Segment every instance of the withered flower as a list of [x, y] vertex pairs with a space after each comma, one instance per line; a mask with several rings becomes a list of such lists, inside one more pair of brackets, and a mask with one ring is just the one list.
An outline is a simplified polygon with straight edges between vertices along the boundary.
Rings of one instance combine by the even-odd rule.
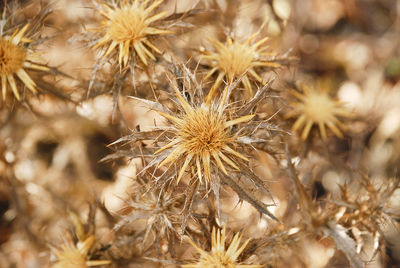
[[102, 26], [94, 30], [104, 35], [101, 39], [96, 42], [93, 48], [104, 47], [108, 47], [104, 54], [103, 59], [115, 50], [119, 50], [118, 59], [120, 67], [126, 67], [132, 56], [137, 55], [144, 65], [148, 65], [148, 59], [157, 60], [152, 52], [153, 51], [161, 55], [161, 51], [148, 40], [153, 36], [169, 34], [171, 31], [157, 28], [154, 24], [167, 15], [165, 11], [152, 15], [152, 11], [162, 4], [164, 0], [151, 1], [133, 0], [123, 0], [117, 5], [110, 6], [102, 3], [102, 7], [99, 11], [105, 19], [101, 22]]
[[34, 41], [24, 36], [30, 24], [26, 24], [22, 29], [18, 29], [10, 36], [5, 35], [0, 37], [0, 72], [2, 95], [4, 101], [6, 98], [7, 86], [11, 87], [12, 92], [17, 100], [21, 99], [17, 86], [17, 82], [14, 77], [17, 76], [24, 85], [33, 93], [37, 93], [36, 84], [25, 70], [26, 69], [30, 69], [46, 71], [50, 70], [48, 67], [35, 63], [38, 57], [31, 49], [24, 45]]
[[[244, 106], [236, 107], [228, 103], [229, 97], [237, 83], [233, 83], [226, 87], [220, 99], [209, 104], [205, 102], [201, 88], [189, 70], [185, 69], [186, 78], [191, 80], [191, 85], [197, 85], [196, 88], [188, 87], [184, 94], [174, 85], [177, 107], [177, 111], [173, 112], [159, 103], [141, 99], [139, 100], [149, 105], [172, 124], [168, 126], [157, 126], [153, 130], [145, 132], [135, 132], [114, 142], [113, 144], [129, 141], [152, 140], [156, 145], [160, 143], [162, 147], [152, 152], [152, 160], [144, 169], [168, 167], [161, 175], [155, 177], [155, 181], [160, 186], [165, 184], [165, 182], [176, 178], [177, 184], [187, 174], [189, 179], [193, 181], [188, 187], [192, 192], [196, 192], [193, 187], [197, 185], [210, 185], [217, 197], [221, 181], [231, 187], [243, 199], [249, 202], [261, 212], [277, 220], [266, 208], [265, 204], [251, 196], [247, 185], [254, 185], [269, 195], [269, 191], [262, 180], [253, 172], [249, 164], [249, 151], [253, 150], [256, 143], [267, 140], [272, 134], [281, 131], [266, 121], [268, 120], [258, 120], [257, 115], [251, 112], [266, 94], [269, 84], [262, 89]], [[106, 159], [127, 155], [123, 151], [119, 151]], [[245, 177], [239, 182], [240, 177]], [[248, 184], [243, 182], [249, 180]]]
[[245, 248], [250, 240], [246, 240], [240, 247], [242, 237], [239, 232], [233, 237], [232, 241], [227, 249], [225, 248], [226, 238], [225, 232], [225, 227], [221, 230], [213, 227], [211, 238], [211, 252], [207, 252], [197, 245], [191, 240], [188, 240], [190, 243], [200, 254], [199, 260], [197, 262], [190, 264], [182, 265], [182, 267], [187, 268], [212, 268], [216, 267], [237, 268], [254, 268], [261, 267], [264, 265], [254, 265], [242, 264], [238, 263], [238, 258]]
[[289, 104], [294, 109], [288, 113], [287, 118], [294, 117], [298, 117], [292, 127], [292, 131], [296, 131], [303, 128], [301, 137], [304, 141], [308, 136], [313, 125], [317, 124], [319, 128], [321, 136], [323, 140], [327, 140], [326, 126], [338, 137], [342, 138], [343, 136], [341, 130], [345, 130], [345, 126], [338, 120], [337, 116], [346, 117], [350, 117], [351, 113], [344, 107], [343, 103], [331, 97], [326, 87], [310, 87], [303, 85], [303, 94], [292, 89], [291, 94], [299, 101], [294, 101]]
[[214, 73], [218, 71], [218, 75], [206, 99], [208, 104], [215, 97], [216, 91], [223, 81], [224, 78], [227, 78], [227, 82], [231, 83], [236, 79], [243, 75], [241, 82], [245, 88], [249, 97], [253, 97], [253, 90], [250, 80], [250, 76], [262, 84], [264, 82], [261, 76], [256, 71], [256, 67], [261, 67], [278, 68], [282, 66], [275, 54], [271, 52], [267, 52], [268, 48], [264, 43], [269, 39], [266, 37], [254, 43], [253, 42], [259, 33], [255, 33], [243, 42], [227, 37], [225, 44], [217, 40], [212, 40], [211, 43], [215, 48], [216, 52], [207, 51], [202, 55], [201, 59], [207, 62], [211, 69], [204, 78], [205, 81], [210, 78]]
[[227, 87], [220, 102], [209, 105], [204, 103], [199, 106], [193, 106], [188, 103], [178, 90], [176, 90], [176, 97], [184, 112], [181, 116], [174, 116], [166, 113], [160, 112], [161, 115], [171, 121], [174, 126], [172, 130], [173, 136], [172, 141], [157, 151], [156, 155], [167, 149], [172, 148], [167, 156], [158, 166], [175, 163], [181, 159], [185, 159], [178, 176], [177, 182], [179, 182], [188, 166], [195, 166], [199, 180], [202, 181], [202, 173], [209, 182], [211, 175], [211, 169], [212, 161], [224, 174], [228, 175], [224, 163], [229, 165], [234, 169], [239, 170], [239, 166], [231, 159], [249, 161], [245, 156], [234, 149], [240, 141], [240, 136], [235, 134], [231, 131], [233, 127], [242, 123], [250, 121], [255, 115], [253, 114], [230, 119], [228, 114], [224, 111], [226, 107]]

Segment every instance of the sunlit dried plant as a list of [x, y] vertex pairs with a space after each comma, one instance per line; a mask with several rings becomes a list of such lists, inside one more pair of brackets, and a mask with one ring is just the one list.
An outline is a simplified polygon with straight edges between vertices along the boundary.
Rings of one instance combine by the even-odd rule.
[[288, 118], [293, 117], [298, 117], [292, 127], [292, 131], [296, 131], [303, 128], [301, 137], [304, 141], [307, 138], [314, 124], [318, 125], [322, 139], [327, 140], [326, 126], [338, 137], [342, 138], [343, 136], [341, 130], [345, 130], [345, 126], [341, 123], [337, 117], [350, 117], [351, 113], [344, 106], [342, 102], [334, 99], [329, 95], [328, 87], [309, 87], [303, 84], [303, 94], [295, 90], [291, 90], [291, 94], [298, 100], [290, 103], [290, 105], [293, 109], [287, 115]]
[[[239, 167], [234, 163], [240, 160], [249, 161], [245, 156], [234, 149], [240, 142], [239, 135], [232, 133], [232, 128], [237, 125], [250, 121], [255, 115], [254, 114], [239, 117], [234, 119], [230, 119], [228, 114], [224, 112], [226, 106], [227, 88], [226, 88], [220, 102], [209, 105], [204, 103], [197, 107], [189, 104], [177, 89], [176, 96], [179, 103], [185, 114], [178, 116], [174, 116], [166, 113], [160, 112], [161, 115], [171, 121], [174, 125], [172, 132], [174, 137], [172, 141], [157, 151], [156, 155], [167, 149], [172, 149], [159, 166], [175, 163], [181, 159], [185, 159], [178, 176], [177, 182], [179, 182], [188, 166], [196, 167], [198, 177], [201, 183], [203, 174], [208, 181], [210, 180], [212, 163], [214, 163], [224, 174], [228, 175], [224, 162], [239, 171]], [[235, 162], [231, 160], [235, 157]]]
[[226, 232], [225, 227], [221, 230], [213, 227], [211, 238], [211, 253], [204, 250], [199, 246], [195, 244], [192, 240], [188, 240], [193, 247], [201, 254], [197, 262], [190, 264], [182, 265], [182, 267], [187, 268], [212, 268], [216, 267], [241, 268], [252, 268], [261, 267], [264, 265], [256, 265], [242, 264], [238, 263], [238, 258], [243, 251], [246, 247], [250, 239], [246, 240], [240, 247], [240, 242], [242, 238], [241, 233], [236, 233], [227, 249], [225, 248], [226, 238]]
[[217, 40], [212, 40], [211, 43], [215, 48], [216, 52], [208, 51], [200, 58], [207, 63], [211, 69], [204, 78], [205, 81], [210, 78], [214, 73], [218, 71], [218, 75], [214, 82], [206, 99], [208, 103], [215, 97], [216, 91], [222, 83], [224, 78], [227, 78], [227, 84], [232, 83], [234, 80], [243, 75], [241, 81], [247, 92], [249, 98], [253, 96], [253, 89], [250, 80], [250, 76], [260, 83], [264, 83], [263, 79], [256, 71], [256, 67], [261, 67], [278, 68], [282, 66], [275, 54], [267, 51], [270, 48], [264, 44], [268, 39], [267, 37], [263, 38], [257, 42], [253, 43], [259, 33], [257, 32], [251, 36], [245, 41], [243, 43], [228, 36], [225, 44]]
[[[221, 181], [228, 185], [238, 193], [241, 198], [249, 202], [263, 213], [275, 218], [265, 207], [263, 203], [254, 199], [247, 191], [242, 188], [248, 185], [239, 186], [239, 179], [242, 175], [268, 194], [268, 190], [263, 181], [254, 173], [249, 165], [248, 152], [254, 149], [253, 144], [267, 140], [277, 128], [263, 120], [258, 120], [255, 114], [251, 112], [266, 94], [269, 84], [259, 90], [255, 96], [245, 105], [241, 107], [234, 107], [228, 103], [229, 97], [237, 83], [233, 83], [226, 87], [220, 99], [209, 104], [204, 102], [202, 89], [196, 81], [193, 75], [184, 65], [183, 69], [187, 79], [192, 79], [191, 83], [198, 86], [195, 88], [188, 88], [184, 93], [189, 94], [191, 101], [173, 84], [177, 103], [177, 112], [172, 112], [166, 107], [157, 102], [147, 100], [137, 99], [149, 105], [172, 124], [168, 127], [158, 126], [151, 131], [145, 132], [136, 132], [118, 140], [113, 144], [127, 141], [152, 140], [156, 143], [161, 143], [162, 147], [157, 150], [153, 151], [154, 159], [146, 166], [146, 170], [152, 167], [160, 168], [167, 165], [167, 170], [155, 179], [161, 185], [175, 177], [177, 183], [181, 181], [186, 171], [188, 171], [188, 178], [194, 182], [189, 185], [190, 190], [198, 184], [210, 185], [217, 196]], [[121, 155], [121, 150], [115, 157]]]
[[144, 65], [148, 65], [148, 58], [156, 61], [153, 51], [161, 55], [161, 51], [156, 46], [151, 43], [150, 38], [154, 36], [169, 34], [171, 31], [154, 27], [156, 23], [165, 16], [167, 12], [162, 12], [152, 15], [152, 11], [162, 4], [164, 0], [151, 1], [133, 0], [123, 0], [118, 3], [111, 6], [107, 4], [101, 4], [102, 8], [99, 11], [105, 19], [101, 22], [102, 26], [94, 30], [102, 34], [104, 36], [95, 43], [94, 48], [107, 47], [106, 51], [103, 56], [103, 60], [115, 50], [119, 50], [118, 57], [118, 62], [121, 67], [126, 67], [131, 59], [134, 55], [138, 56], [140, 60]]
[[15, 78], [16, 75], [26, 87], [33, 93], [37, 93], [36, 84], [25, 70], [26, 69], [31, 69], [45, 71], [49, 71], [50, 69], [43, 65], [34, 62], [38, 59], [38, 55], [25, 45], [34, 41], [25, 36], [30, 24], [26, 24], [22, 29], [18, 29], [10, 36], [5, 35], [0, 37], [0, 73], [2, 93], [3, 100], [6, 100], [7, 83], [11, 89], [16, 99], [21, 100], [20, 95]]

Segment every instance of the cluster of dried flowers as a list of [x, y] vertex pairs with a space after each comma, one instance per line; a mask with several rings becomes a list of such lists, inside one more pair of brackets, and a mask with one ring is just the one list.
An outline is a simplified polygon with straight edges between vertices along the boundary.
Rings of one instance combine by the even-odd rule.
[[0, 104], [0, 267], [229, 267], [381, 267], [399, 264], [400, 186], [396, 174], [399, 161], [400, 97], [400, 60], [395, 55], [395, 44], [399, 44], [400, 5], [381, 1], [369, 1], [377, 15], [373, 25], [365, 19], [370, 7], [360, 2], [304, 0], [304, 6], [289, 0], [259, 1], [215, 0], [201, 1], [140, 0], [73, 0], [47, 4], [43, 1], [2, 1], [0, 8], [0, 76], [2, 96]]

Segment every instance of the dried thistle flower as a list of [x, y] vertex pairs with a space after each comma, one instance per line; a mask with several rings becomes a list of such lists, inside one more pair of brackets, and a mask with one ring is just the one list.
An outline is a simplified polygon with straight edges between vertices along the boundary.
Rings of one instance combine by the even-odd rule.
[[[246, 151], [253, 150], [256, 143], [265, 141], [270, 138], [273, 133], [281, 130], [270, 124], [265, 120], [257, 120], [255, 114], [251, 112], [265, 96], [270, 84], [259, 90], [251, 100], [241, 107], [236, 107], [228, 103], [229, 97], [238, 82], [233, 83], [226, 87], [220, 99], [209, 104], [205, 103], [202, 90], [195, 77], [184, 65], [183, 68], [185, 81], [190, 81], [190, 85], [197, 87], [187, 87], [184, 96], [174, 84], [174, 89], [177, 100], [177, 112], [172, 112], [166, 107], [157, 102], [135, 98], [145, 103], [158, 112], [173, 124], [169, 126], [157, 126], [152, 130], [144, 132], [135, 132], [112, 143], [133, 142], [148, 140], [164, 144], [161, 148], [155, 151], [151, 150], [153, 157], [152, 161], [146, 165], [145, 170], [161, 167], [167, 164], [167, 169], [153, 181], [161, 187], [165, 187], [171, 180], [176, 179], [177, 184], [183, 177], [185, 171], [189, 171], [188, 177], [193, 181], [187, 187], [186, 204], [191, 204], [199, 186], [205, 185], [206, 189], [210, 184], [218, 203], [221, 181], [229, 186], [238, 194], [240, 198], [248, 202], [260, 212], [278, 221], [268, 210], [266, 205], [249, 193], [249, 185], [256, 185], [260, 191], [270, 196], [269, 192], [264, 182], [254, 173], [249, 165], [249, 158]], [[137, 156], [134, 152], [120, 150], [102, 161], [123, 156]], [[180, 171], [176, 172], [172, 166], [176, 167]], [[189, 209], [191, 205], [185, 205], [185, 209]], [[185, 212], [185, 218], [189, 215]]]
[[33, 42], [33, 40], [26, 38], [25, 34], [30, 24], [26, 24], [22, 29], [18, 29], [10, 36], [0, 36], [0, 73], [2, 93], [3, 100], [6, 100], [7, 82], [10, 87], [16, 99], [21, 100], [20, 96], [14, 76], [17, 76], [22, 82], [32, 93], [37, 93], [36, 84], [25, 70], [25, 68], [30, 69], [46, 71], [51, 70], [47, 67], [33, 62], [37, 59], [37, 54], [33, 53], [30, 49], [23, 45]]
[[228, 173], [223, 162], [235, 169], [239, 171], [239, 168], [232, 159], [250, 161], [247, 157], [233, 149], [236, 147], [240, 136], [232, 133], [232, 127], [249, 121], [255, 116], [254, 114], [243, 116], [233, 119], [229, 119], [229, 115], [224, 113], [227, 94], [227, 87], [219, 103], [208, 105], [204, 103], [198, 107], [194, 107], [188, 103], [178, 90], [176, 90], [176, 96], [185, 114], [177, 117], [163, 112], [159, 112], [161, 115], [171, 121], [174, 125], [172, 132], [174, 137], [171, 142], [154, 153], [158, 154], [167, 149], [173, 148], [169, 154], [158, 166], [170, 164], [169, 166], [181, 159], [185, 160], [178, 175], [177, 182], [179, 182], [188, 166], [196, 166], [198, 179], [202, 182], [202, 174], [204, 174], [206, 179], [210, 182], [211, 172], [211, 163], [214, 162], [219, 169], [228, 176]]
[[200, 59], [206, 60], [211, 68], [203, 79], [206, 80], [217, 71], [219, 72], [217, 77], [206, 99], [208, 103], [215, 97], [216, 91], [221, 84], [224, 78], [226, 77], [228, 83], [231, 83], [237, 78], [243, 75], [241, 82], [247, 91], [249, 97], [253, 97], [253, 92], [249, 76], [261, 83], [265, 83], [254, 68], [261, 67], [279, 68], [282, 65], [274, 58], [275, 54], [265, 51], [269, 48], [263, 44], [269, 39], [266, 37], [253, 44], [253, 40], [257, 37], [258, 32], [249, 37], [245, 42], [241, 42], [228, 37], [225, 43], [215, 40], [210, 41], [217, 51], [215, 52], [206, 51], [204, 55]]
[[243, 251], [246, 247], [250, 239], [246, 240], [240, 247], [240, 242], [242, 238], [241, 234], [237, 232], [232, 241], [227, 249], [225, 249], [226, 237], [225, 233], [226, 233], [225, 227], [221, 230], [213, 227], [211, 238], [211, 252], [207, 252], [197, 245], [191, 240], [188, 240], [193, 247], [200, 253], [200, 257], [198, 262], [190, 264], [182, 265], [182, 267], [187, 268], [212, 268], [216, 267], [241, 268], [252, 268], [261, 267], [264, 265], [256, 265], [240, 264], [237, 262], [238, 258]]
[[151, 26], [153, 24], [157, 22], [165, 16], [167, 12], [161, 12], [151, 16], [152, 11], [162, 4], [164, 0], [150, 1], [132, 0], [123, 0], [117, 5], [110, 6], [106, 4], [102, 4], [103, 9], [98, 10], [106, 18], [101, 22], [102, 26], [94, 30], [103, 34], [103, 36], [94, 46], [94, 48], [108, 46], [103, 59], [109, 55], [118, 47], [119, 52], [118, 59], [120, 67], [126, 67], [132, 55], [136, 54], [144, 65], [148, 65], [148, 59], [157, 60], [151, 50], [161, 55], [161, 51], [149, 41], [150, 36], [163, 35], [171, 33], [171, 31], [161, 29]]
[[288, 113], [287, 118], [294, 117], [298, 117], [292, 127], [292, 131], [296, 131], [303, 128], [301, 137], [304, 141], [308, 136], [313, 125], [317, 124], [319, 128], [321, 136], [323, 140], [327, 140], [326, 126], [338, 137], [342, 138], [343, 136], [341, 130], [345, 130], [345, 126], [338, 120], [337, 116], [345, 117], [349, 117], [351, 113], [343, 106], [343, 103], [330, 97], [329, 93], [326, 87], [310, 87], [303, 85], [303, 94], [292, 89], [291, 94], [299, 100], [290, 104], [294, 109]]
[[66, 242], [60, 249], [54, 249], [54, 252], [58, 259], [57, 263], [51, 267], [58, 268], [85, 268], [87, 267], [105, 265], [111, 262], [107, 260], [87, 260], [87, 255], [93, 244], [95, 240], [95, 236], [90, 236], [82, 242], [80, 242], [76, 245], [70, 242]]

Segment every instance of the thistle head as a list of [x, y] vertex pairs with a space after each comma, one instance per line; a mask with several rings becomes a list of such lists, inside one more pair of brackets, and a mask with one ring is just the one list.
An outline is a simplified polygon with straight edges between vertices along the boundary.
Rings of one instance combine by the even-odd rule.
[[255, 33], [245, 41], [241, 42], [228, 37], [225, 43], [220, 42], [216, 40], [211, 41], [216, 51], [212, 52], [206, 51], [205, 55], [203, 55], [201, 59], [207, 62], [211, 69], [206, 75], [204, 79], [208, 79], [213, 73], [218, 71], [218, 75], [207, 97], [208, 103], [215, 95], [215, 91], [221, 84], [224, 78], [227, 78], [228, 82], [231, 82], [235, 79], [243, 75], [242, 80], [241, 81], [249, 96], [252, 97], [253, 92], [250, 79], [254, 79], [260, 83], [264, 82], [260, 75], [256, 72], [256, 68], [261, 66], [275, 68], [280, 67], [281, 64], [270, 59], [272, 54], [266, 52], [267, 47], [264, 44], [269, 38], [264, 38], [254, 43], [253, 40], [257, 37], [258, 33]]
[[17, 100], [20, 100], [20, 94], [18, 89], [16, 77], [33, 93], [37, 93], [36, 84], [25, 70], [26, 69], [33, 69], [45, 71], [50, 71], [48, 67], [33, 63], [36, 58], [32, 52], [23, 46], [25, 44], [33, 41], [25, 37], [25, 34], [30, 24], [26, 24], [22, 29], [18, 29], [10, 36], [0, 36], [0, 74], [2, 97], [4, 101], [6, 98], [7, 88], [11, 88], [14, 95]]
[[248, 161], [248, 159], [240, 153], [234, 150], [239, 137], [232, 132], [232, 127], [241, 123], [249, 121], [255, 116], [253, 115], [244, 116], [234, 119], [230, 119], [228, 114], [224, 110], [227, 91], [226, 89], [220, 103], [209, 105], [204, 103], [199, 106], [194, 106], [188, 103], [177, 89], [176, 94], [178, 100], [184, 111], [183, 115], [175, 116], [161, 112], [159, 113], [174, 124], [173, 132], [174, 136], [172, 141], [160, 149], [156, 153], [163, 151], [172, 147], [170, 154], [158, 165], [161, 166], [173, 163], [182, 159], [185, 159], [178, 177], [178, 182], [189, 165], [196, 168], [198, 178], [201, 182], [203, 174], [209, 182], [211, 175], [211, 168], [213, 163], [224, 173], [228, 175], [225, 164], [239, 171], [239, 168], [235, 161], [240, 160]]
[[150, 1], [133, 0], [133, 1], [125, 0], [120, 2], [119, 6], [110, 6], [103, 4], [100, 13], [105, 17], [100, 28], [95, 30], [104, 35], [94, 46], [94, 48], [101, 47], [107, 47], [105, 54], [104, 52], [103, 60], [115, 50], [119, 50], [118, 60], [120, 67], [126, 67], [131, 58], [131, 55], [136, 55], [144, 65], [148, 65], [148, 59], [157, 60], [151, 50], [161, 55], [161, 51], [148, 40], [151, 36], [164, 35], [172, 32], [165, 30], [156, 28], [152, 26], [165, 16], [167, 12], [163, 12], [152, 15], [152, 11], [158, 7], [164, 0]]
[[227, 74], [229, 82], [235, 78], [245, 73], [252, 66], [252, 62], [256, 59], [256, 49], [254, 46], [250, 46], [247, 42], [244, 43], [234, 40], [233, 42], [231, 38], [228, 38], [225, 44], [218, 43], [214, 42], [217, 49], [216, 60], [217, 65], [220, 70]]
[[291, 130], [296, 131], [303, 128], [301, 137], [304, 141], [308, 136], [314, 124], [318, 125], [322, 139], [327, 140], [326, 126], [338, 137], [343, 138], [342, 130], [346, 128], [338, 119], [338, 117], [350, 117], [350, 112], [344, 107], [343, 103], [332, 98], [326, 88], [311, 88], [303, 85], [303, 93], [299, 93], [298, 91], [292, 90], [291, 93], [297, 100], [292, 102], [291, 105], [293, 109], [286, 117], [298, 117]]

